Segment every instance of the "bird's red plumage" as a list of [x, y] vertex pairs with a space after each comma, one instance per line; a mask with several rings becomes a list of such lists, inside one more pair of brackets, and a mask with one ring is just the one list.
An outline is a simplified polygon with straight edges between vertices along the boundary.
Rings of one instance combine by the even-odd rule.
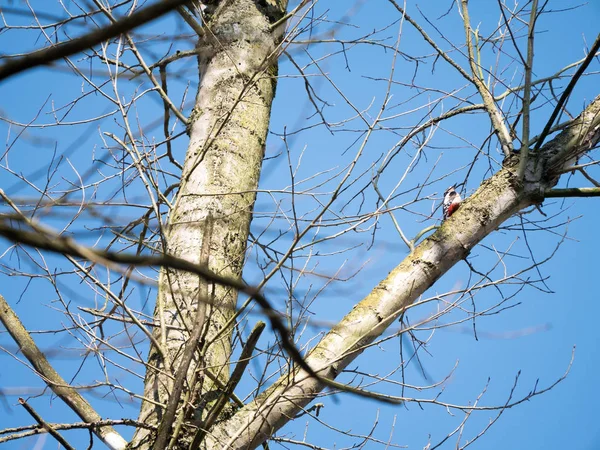
[[451, 203], [448, 207], [447, 213], [447, 217], [449, 217], [460, 207], [460, 203], [458, 202], [454, 202], [456, 203]]

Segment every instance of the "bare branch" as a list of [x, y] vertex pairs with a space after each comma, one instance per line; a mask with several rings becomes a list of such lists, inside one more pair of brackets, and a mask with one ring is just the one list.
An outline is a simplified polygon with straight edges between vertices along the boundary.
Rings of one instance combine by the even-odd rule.
[[[25, 356], [56, 395], [60, 398], [83, 420], [88, 423], [100, 422], [102, 418], [82, 396], [60, 376], [39, 349], [15, 313], [4, 298], [0, 294], [0, 320]], [[111, 425], [94, 428], [94, 433], [112, 450], [123, 450], [127, 443], [116, 431]]]
[[537, 15], [537, 0], [533, 0], [531, 8], [530, 19], [528, 29], [527, 52], [527, 59], [525, 65], [525, 77], [523, 95], [523, 124], [521, 140], [522, 142], [519, 167], [518, 171], [519, 179], [523, 179], [529, 154], [530, 136], [530, 125], [531, 113], [530, 109], [531, 101], [531, 90], [533, 67], [534, 46], [535, 26]]
[[191, 0], [162, 0], [136, 12], [106, 27], [102, 27], [81, 37], [64, 42], [52, 47], [34, 52], [8, 62], [0, 66], [0, 80], [6, 79], [18, 73], [43, 65], [50, 63], [58, 59], [73, 55], [107, 40], [153, 20], [190, 1]]
[[583, 197], [600, 197], [600, 187], [595, 187], [593, 188], [572, 188], [556, 189], [552, 189], [545, 191], [544, 196], [547, 198], [560, 198]]
[[208, 430], [210, 430], [218, 418], [234, 391], [241, 379], [245, 371], [260, 336], [264, 330], [265, 326], [264, 322], [258, 322], [255, 326], [247, 340], [245, 345], [242, 350], [239, 360], [227, 385], [214, 405], [211, 409], [206, 418], [200, 425], [190, 445], [189, 450], [195, 450], [199, 448]]
[[561, 96], [559, 101], [555, 107], [542, 132], [537, 139], [534, 150], [540, 149], [553, 124], [569, 97], [577, 82], [593, 59], [600, 48], [600, 34], [598, 34], [595, 41], [582, 64], [579, 67], [571, 79], [567, 87]]
[[473, 31], [471, 27], [468, 8], [468, 0], [461, 0], [461, 7], [466, 37], [466, 41], [469, 63], [471, 67], [472, 79], [482, 99], [491, 122], [500, 142], [502, 150], [505, 156], [509, 156], [513, 150], [512, 139], [509, 133], [500, 110], [495, 103], [495, 100], [488, 87], [480, 76], [481, 66], [476, 62], [472, 39], [471, 35]]
[[43, 419], [27, 402], [24, 398], [19, 398], [18, 401], [26, 410], [38, 423], [45, 430], [59, 442], [65, 449], [70, 450], [75, 450], [52, 426], [45, 421]]
[[[472, 248], [507, 219], [525, 207], [539, 202], [539, 191], [543, 186], [543, 176], [522, 188], [515, 181], [515, 169], [507, 166], [489, 179], [430, 237], [426, 239], [367, 296], [352, 309], [319, 343], [308, 355], [306, 362], [322, 375], [333, 379], [412, 304], [419, 296], [456, 263], [466, 257]], [[292, 374], [286, 374], [255, 401], [241, 410], [231, 419], [216, 427], [210, 437], [221, 444], [225, 442], [233, 449], [252, 448], [261, 443], [312, 400], [325, 385], [321, 380], [308, 376], [300, 370]], [[561, 134], [567, 133], [588, 136], [590, 128], [595, 128], [596, 115], [592, 112], [600, 106], [600, 96]], [[563, 140], [559, 134], [551, 144], [567, 143], [573, 147], [561, 149], [564, 153], [570, 153], [580, 145], [580, 141], [572, 139]], [[594, 135], [594, 140], [585, 144], [589, 146], [600, 141], [600, 135]], [[289, 381], [293, 375], [293, 384]]]

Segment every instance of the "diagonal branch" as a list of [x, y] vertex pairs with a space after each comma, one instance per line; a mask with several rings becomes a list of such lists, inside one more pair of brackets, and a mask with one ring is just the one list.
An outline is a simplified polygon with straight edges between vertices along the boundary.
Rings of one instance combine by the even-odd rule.
[[76, 54], [137, 27], [152, 21], [176, 8], [189, 2], [191, 0], [161, 0], [122, 19], [108, 26], [100, 28], [78, 38], [70, 40], [48, 48], [33, 52], [19, 58], [11, 60], [0, 66], [0, 80], [6, 79], [14, 75], [39, 66], [47, 64], [59, 59]]
[[468, 58], [472, 74], [472, 80], [476, 87], [482, 99], [491, 121], [492, 126], [498, 137], [502, 149], [505, 156], [509, 156], [513, 148], [510, 134], [499, 109], [496, 105], [493, 96], [481, 77], [479, 76], [480, 68], [475, 60], [473, 45], [471, 36], [472, 30], [470, 22], [468, 7], [468, 0], [461, 0], [461, 6], [466, 37], [466, 42], [468, 53]]
[[236, 290], [245, 294], [254, 299], [270, 322], [271, 326], [279, 335], [282, 341], [282, 346], [296, 363], [314, 377], [319, 377], [306, 363], [295, 345], [279, 315], [264, 296], [255, 287], [249, 286], [241, 280], [217, 274], [205, 266], [193, 263], [181, 258], [166, 254], [158, 256], [136, 255], [106, 251], [95, 250], [81, 245], [69, 238], [48, 232], [46, 228], [37, 224], [38, 228], [35, 232], [17, 229], [7, 224], [5, 220], [0, 220], [0, 235], [12, 241], [50, 251], [63, 254], [86, 259], [119, 271], [118, 264], [137, 265], [142, 267], [159, 266], [187, 272], [197, 275], [205, 279]]
[[248, 364], [260, 336], [265, 328], [265, 324], [261, 321], [256, 324], [251, 333], [245, 345], [242, 350], [239, 360], [234, 370], [232, 375], [225, 388], [201, 425], [198, 429], [190, 445], [189, 449], [194, 450], [198, 449], [207, 432], [215, 423], [240, 381]]
[[[174, 421], [177, 410], [184, 387], [189, 368], [192, 362], [194, 354], [199, 345], [205, 325], [206, 313], [206, 308], [208, 297], [208, 284], [207, 280], [200, 280], [199, 299], [192, 331], [184, 348], [183, 355], [177, 369], [175, 379], [167, 407], [161, 420], [153, 447], [154, 450], [161, 450], [166, 447], [168, 438], [171, 434], [171, 428]], [[201, 249], [200, 264], [207, 266], [210, 251], [208, 244], [212, 238], [213, 228], [213, 218], [209, 215], [204, 225], [204, 236], [206, 236]]]
[[587, 56], [584, 61], [579, 67], [573, 76], [564, 92], [563, 93], [545, 126], [536, 143], [535, 150], [538, 150], [542, 145], [545, 138], [550, 132], [550, 130], [556, 119], [570, 95], [577, 82], [591, 62], [596, 56], [596, 54], [600, 48], [600, 34], [598, 34], [595, 41], [590, 49]]
[[[60, 398], [83, 420], [87, 423], [99, 422], [103, 419], [82, 396], [58, 374], [35, 343], [13, 310], [0, 294], [0, 320], [19, 347], [23, 354], [41, 376], [55, 394]], [[128, 443], [116, 431], [112, 426], [101, 426], [93, 429], [94, 433], [102, 440], [106, 446], [112, 450], [123, 450]]]
[[[338, 323], [307, 356], [306, 362], [321, 375], [332, 379], [336, 377], [372, 342], [379, 336], [424, 292], [455, 264], [465, 258], [474, 247], [501, 224], [523, 208], [541, 201], [541, 193], [555, 181], [545, 173], [538, 173], [538, 178], [523, 184], [518, 182], [514, 158], [505, 167], [489, 179], [430, 237], [425, 240]], [[228, 420], [215, 426], [206, 437], [217, 448], [226, 448], [230, 450], [254, 448], [266, 440], [314, 399], [325, 386], [321, 380], [310, 377], [305, 371], [299, 370], [283, 376], [253, 402], [247, 405]], [[587, 107], [585, 111], [545, 148], [553, 149], [560, 144], [566, 145], [561, 150], [561, 154], [572, 154], [593, 147], [600, 139], [600, 135], [594, 132], [600, 100], [600, 95]], [[529, 171], [539, 167], [546, 167], [545, 161], [531, 161]], [[540, 157], [553, 158], [552, 153], [540, 152]], [[563, 163], [568, 164], [568, 158], [562, 158]]]
[[32, 406], [28, 404], [26, 400], [22, 398], [19, 398], [18, 401], [31, 416], [35, 419], [38, 424], [52, 436], [67, 450], [75, 450], [66, 440], [63, 436], [42, 418], [35, 410]]

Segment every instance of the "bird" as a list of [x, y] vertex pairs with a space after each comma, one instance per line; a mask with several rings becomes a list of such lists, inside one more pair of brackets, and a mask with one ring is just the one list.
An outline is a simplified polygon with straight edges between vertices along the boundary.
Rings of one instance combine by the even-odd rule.
[[447, 189], [444, 193], [443, 206], [443, 220], [446, 220], [448, 218], [459, 208], [462, 201], [461, 197], [456, 191], [454, 185]]

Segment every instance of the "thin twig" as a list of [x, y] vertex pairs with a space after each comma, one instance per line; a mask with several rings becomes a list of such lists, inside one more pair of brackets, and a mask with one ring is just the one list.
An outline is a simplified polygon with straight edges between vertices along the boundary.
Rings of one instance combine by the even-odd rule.
[[[201, 336], [205, 327], [206, 299], [208, 299], [208, 280], [199, 279], [200, 286], [199, 286], [196, 312], [196, 316], [191, 333], [186, 344], [178, 367], [173, 386], [165, 412], [159, 426], [153, 449], [160, 450], [166, 448], [167, 440], [171, 435], [171, 428], [173, 424], [184, 386], [187, 378], [188, 372], [196, 350], [199, 345]], [[212, 215], [208, 215], [203, 226], [203, 239], [200, 257], [200, 264], [208, 266], [209, 253], [210, 251], [209, 246], [210, 242], [213, 237], [213, 227], [214, 223]]]

